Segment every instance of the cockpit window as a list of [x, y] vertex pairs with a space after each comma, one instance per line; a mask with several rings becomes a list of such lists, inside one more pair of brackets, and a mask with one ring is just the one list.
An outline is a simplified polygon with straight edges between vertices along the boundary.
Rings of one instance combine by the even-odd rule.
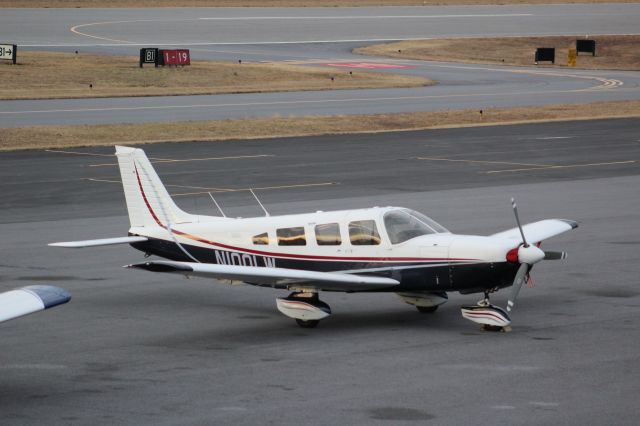
[[352, 245], [380, 245], [381, 240], [374, 220], [363, 220], [361, 221], [354, 221], [349, 223], [349, 232], [350, 240]]
[[293, 227], [291, 228], [285, 228], [277, 229], [276, 231], [278, 243], [279, 246], [302, 246], [306, 245], [306, 238], [305, 234], [304, 227]]
[[415, 211], [402, 209], [388, 212], [384, 216], [384, 223], [390, 240], [392, 244], [398, 244], [413, 238], [423, 235], [438, 233], [449, 233], [446, 229], [431, 219], [424, 215]]

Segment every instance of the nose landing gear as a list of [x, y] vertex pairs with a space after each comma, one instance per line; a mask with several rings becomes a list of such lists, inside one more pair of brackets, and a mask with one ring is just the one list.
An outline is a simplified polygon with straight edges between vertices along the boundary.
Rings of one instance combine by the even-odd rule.
[[489, 293], [485, 292], [484, 299], [480, 301], [475, 305], [461, 307], [461, 312], [463, 317], [471, 321], [482, 325], [484, 331], [495, 331], [506, 332], [511, 331], [511, 320], [507, 312], [503, 309], [490, 303], [489, 298]]

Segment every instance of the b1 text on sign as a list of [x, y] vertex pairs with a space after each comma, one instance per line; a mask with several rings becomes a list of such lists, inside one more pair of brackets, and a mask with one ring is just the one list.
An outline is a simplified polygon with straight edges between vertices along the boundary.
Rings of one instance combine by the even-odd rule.
[[17, 51], [17, 46], [12, 44], [0, 44], [0, 59], [5, 60], [9, 60], [13, 62], [14, 65], [16, 63]]

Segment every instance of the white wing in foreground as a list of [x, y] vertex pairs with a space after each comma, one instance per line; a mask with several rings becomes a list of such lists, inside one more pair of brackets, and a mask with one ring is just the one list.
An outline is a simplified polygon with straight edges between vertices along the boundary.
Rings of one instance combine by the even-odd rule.
[[0, 294], [0, 322], [2, 322], [36, 312], [54, 307], [61, 304], [67, 303], [71, 298], [70, 294], [65, 290], [57, 287], [45, 285], [33, 285], [5, 292]]
[[396, 280], [384, 277], [356, 275], [334, 272], [321, 272], [280, 268], [209, 264], [171, 261], [153, 261], [128, 265], [127, 268], [135, 268], [158, 272], [175, 273], [192, 276], [241, 281], [257, 285], [282, 285], [302, 283], [308, 283], [308, 286], [322, 290], [339, 291], [362, 291], [392, 287], [400, 283]]
[[[528, 242], [534, 244], [563, 233], [569, 231], [578, 227], [578, 223], [572, 220], [560, 219], [549, 219], [527, 224], [523, 226], [523, 231]], [[520, 242], [522, 239], [519, 229], [517, 227], [509, 230], [491, 235], [491, 237], [513, 240]]]

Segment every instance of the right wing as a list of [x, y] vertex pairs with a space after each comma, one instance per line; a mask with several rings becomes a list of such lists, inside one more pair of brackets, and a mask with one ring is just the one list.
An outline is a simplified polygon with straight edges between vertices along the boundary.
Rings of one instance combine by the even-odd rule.
[[130, 236], [126, 237], [121, 237], [101, 239], [85, 240], [80, 241], [60, 242], [52, 243], [48, 244], [49, 246], [71, 248], [79, 248], [99, 246], [113, 245], [122, 244], [129, 244], [137, 242], [143, 242], [148, 240], [148, 238], [139, 236]]
[[[547, 219], [527, 224], [522, 227], [526, 238], [529, 243], [535, 244], [544, 240], [571, 230], [578, 228], [578, 223], [572, 220], [560, 219]], [[491, 237], [513, 240], [520, 242], [522, 239], [519, 228], [516, 227], [509, 230], [491, 235]]]
[[275, 286], [283, 286], [297, 284], [303, 284], [307, 287], [312, 287], [320, 290], [341, 291], [358, 291], [371, 290], [392, 287], [398, 285], [398, 281], [390, 278], [375, 276], [356, 275], [336, 272], [322, 272], [281, 268], [210, 264], [170, 261], [151, 261], [125, 266], [129, 268], [142, 269], [155, 272], [175, 273], [192, 276], [241, 281], [256, 285]]
[[71, 298], [70, 294], [65, 290], [57, 287], [46, 285], [33, 285], [5, 292], [0, 294], [0, 322], [2, 322], [36, 312], [54, 307], [61, 304], [67, 303]]

